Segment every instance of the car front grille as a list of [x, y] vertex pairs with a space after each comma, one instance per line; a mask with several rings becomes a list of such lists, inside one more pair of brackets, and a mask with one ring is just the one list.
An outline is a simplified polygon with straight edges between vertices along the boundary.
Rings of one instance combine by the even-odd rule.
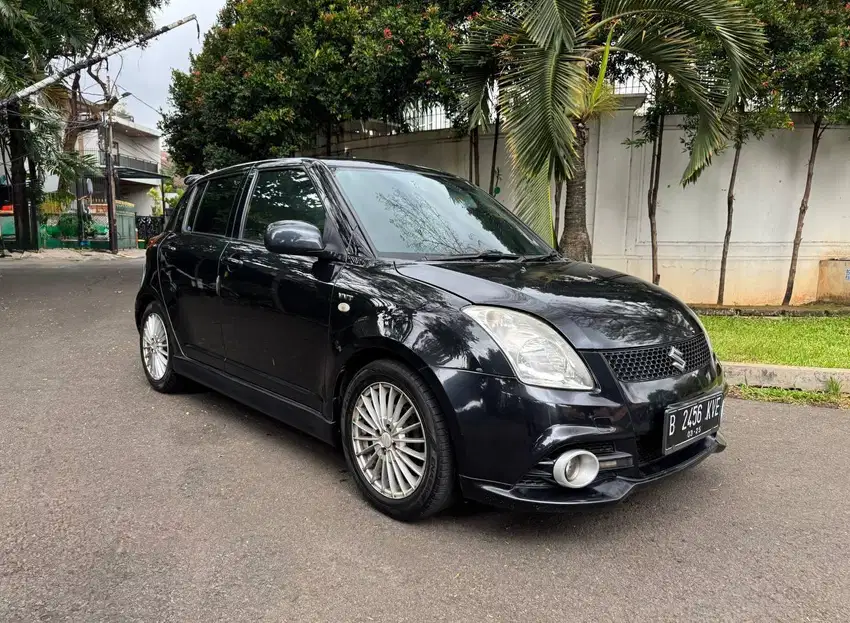
[[[650, 381], [678, 376], [701, 368], [711, 362], [711, 351], [703, 334], [685, 341], [658, 347], [626, 349], [606, 352], [605, 356], [611, 369], [620, 381], [629, 383]], [[674, 359], [669, 356], [673, 346], [680, 351], [685, 362], [685, 369], [681, 371], [674, 366]]]

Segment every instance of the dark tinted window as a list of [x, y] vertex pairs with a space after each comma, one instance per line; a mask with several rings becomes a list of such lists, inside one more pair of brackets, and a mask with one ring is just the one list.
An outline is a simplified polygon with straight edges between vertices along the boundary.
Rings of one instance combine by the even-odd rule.
[[[192, 188], [184, 193], [184, 194], [180, 199], [171, 214], [167, 228], [171, 231], [180, 232], [182, 228], [188, 207], [190, 205], [193, 196], [196, 192], [196, 188]], [[203, 189], [203, 185], [201, 185], [201, 190]]]
[[211, 179], [204, 193], [200, 200], [200, 204], [195, 209], [196, 214], [192, 230], [197, 233], [206, 233], [226, 235], [229, 216], [238, 194], [242, 180], [242, 175]]
[[308, 222], [318, 227], [320, 231], [324, 231], [325, 219], [325, 210], [313, 184], [304, 170], [300, 169], [281, 170], [260, 172], [249, 206], [245, 222], [243, 239], [262, 242], [267, 226], [271, 223], [284, 220], [296, 220]]
[[341, 168], [335, 171], [335, 175], [379, 253], [383, 255], [419, 257], [465, 255], [491, 250], [520, 255], [538, 255], [552, 251], [541, 240], [529, 232], [493, 198], [473, 185], [452, 177], [393, 170]]

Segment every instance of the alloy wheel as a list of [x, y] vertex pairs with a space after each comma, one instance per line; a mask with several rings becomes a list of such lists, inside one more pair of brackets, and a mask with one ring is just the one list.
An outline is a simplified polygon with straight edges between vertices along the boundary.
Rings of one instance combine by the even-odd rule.
[[370, 385], [362, 391], [355, 404], [351, 422], [351, 437], [355, 460], [363, 476], [378, 493], [390, 499], [404, 499], [413, 494], [422, 481], [426, 466], [428, 450], [421, 418], [413, 402], [400, 388], [388, 382], [378, 382]]
[[142, 337], [143, 362], [148, 373], [153, 380], [159, 381], [166, 375], [169, 353], [168, 337], [165, 325], [160, 315], [154, 312], [148, 315], [143, 328]]

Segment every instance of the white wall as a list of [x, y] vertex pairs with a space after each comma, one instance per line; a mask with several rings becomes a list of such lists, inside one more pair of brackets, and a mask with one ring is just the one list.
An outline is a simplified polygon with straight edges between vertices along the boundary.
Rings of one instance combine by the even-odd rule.
[[130, 185], [122, 181], [122, 199], [130, 202], [134, 204], [137, 216], [151, 216], [154, 201], [148, 194], [151, 186], [140, 186]]
[[[158, 135], [154, 136], [132, 136], [126, 133], [120, 123], [116, 121], [113, 125], [113, 141], [118, 143], [119, 154], [153, 162], [159, 164], [161, 149], [161, 139]], [[82, 134], [83, 147], [84, 151], [99, 151], [99, 146], [98, 132], [93, 131]], [[153, 130], [148, 130], [153, 134]]]
[[[804, 118], [795, 118], [796, 130], [778, 130], [761, 141], [745, 144], [737, 182], [735, 212], [726, 287], [726, 304], [778, 304], [784, 295], [799, 204], [803, 193], [812, 127]], [[658, 212], [660, 284], [693, 304], [715, 302], [726, 215], [726, 197], [733, 153], [721, 153], [695, 184], [683, 188], [679, 181], [688, 159], [681, 143], [680, 119], [673, 117], [666, 124]], [[651, 279], [651, 248], [646, 204], [650, 148], [628, 149], [622, 141], [633, 136], [644, 120], [633, 113], [641, 105], [642, 97], [621, 97], [621, 111], [593, 125], [587, 150], [588, 182], [588, 226], [594, 246], [594, 262]], [[809, 302], [816, 298], [819, 260], [837, 257], [850, 257], [850, 128], [841, 125], [827, 130], [821, 143], [800, 254], [793, 303]], [[455, 136], [454, 131], [436, 131], [361, 140], [342, 144], [357, 158], [372, 158], [433, 167], [468, 178], [468, 138]], [[497, 164], [502, 173], [500, 201], [512, 208], [514, 201], [504, 140], [500, 140]], [[484, 134], [480, 139], [481, 187], [488, 187], [493, 136]]]

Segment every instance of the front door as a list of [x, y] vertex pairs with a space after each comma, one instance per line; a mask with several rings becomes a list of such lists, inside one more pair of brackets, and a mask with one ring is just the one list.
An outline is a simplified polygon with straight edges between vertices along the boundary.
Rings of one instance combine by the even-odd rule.
[[258, 171], [253, 192], [246, 205], [241, 231], [223, 252], [221, 270], [221, 293], [226, 321], [224, 328], [228, 372], [317, 412], [322, 410], [322, 378], [330, 352], [329, 319], [335, 267], [329, 262], [306, 256], [282, 255], [269, 252], [262, 243], [267, 224], [282, 220], [299, 220], [309, 222], [324, 230], [326, 212], [321, 200], [305, 170], [301, 168]]
[[184, 354], [191, 359], [223, 369], [225, 353], [222, 331], [222, 310], [219, 292], [219, 262], [228, 242], [227, 234], [243, 179], [242, 175], [213, 178], [195, 190], [188, 215], [160, 245], [161, 287], [173, 328]]

